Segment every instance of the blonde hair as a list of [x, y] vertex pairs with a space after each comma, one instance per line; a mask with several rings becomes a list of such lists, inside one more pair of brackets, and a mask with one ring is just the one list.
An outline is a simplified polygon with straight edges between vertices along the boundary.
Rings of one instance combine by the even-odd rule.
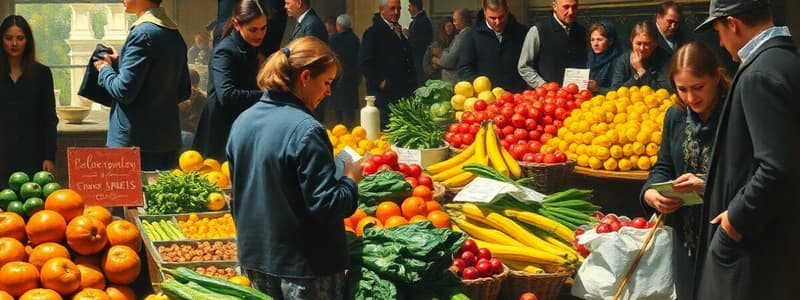
[[313, 78], [323, 73], [332, 67], [336, 67], [337, 72], [337, 76], [342, 69], [338, 58], [334, 51], [323, 42], [315, 37], [302, 37], [293, 41], [286, 46], [270, 55], [265, 63], [260, 70], [257, 76], [257, 82], [259, 87], [263, 90], [268, 90], [280, 92], [290, 92], [300, 73], [304, 70], [309, 70]]

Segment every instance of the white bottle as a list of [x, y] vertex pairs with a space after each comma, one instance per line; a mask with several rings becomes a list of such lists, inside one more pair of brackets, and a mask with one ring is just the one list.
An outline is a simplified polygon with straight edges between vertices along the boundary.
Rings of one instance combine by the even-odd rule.
[[379, 137], [380, 133], [380, 112], [376, 106], [375, 108], [375, 96], [365, 96], [366, 105], [360, 110], [360, 125], [365, 129], [367, 136], [368, 140], [375, 140]]

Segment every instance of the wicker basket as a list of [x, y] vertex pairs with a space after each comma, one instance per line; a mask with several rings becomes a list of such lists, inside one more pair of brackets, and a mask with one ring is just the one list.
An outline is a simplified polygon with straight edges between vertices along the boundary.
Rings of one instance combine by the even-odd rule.
[[529, 177], [533, 179], [529, 186], [536, 191], [546, 194], [550, 194], [562, 190], [567, 186], [569, 177], [576, 164], [574, 160], [570, 160], [563, 163], [554, 163], [548, 164], [519, 162], [524, 177]]
[[462, 187], [453, 187], [455, 188], [446, 187], [445, 190], [445, 194], [442, 203], [449, 203], [453, 202], [454, 197], [464, 188]]
[[570, 272], [546, 273], [531, 273], [523, 271], [510, 271], [508, 276], [503, 282], [500, 294], [500, 299], [519, 299], [520, 295], [525, 292], [533, 292], [539, 300], [553, 300], [557, 298], [566, 279], [570, 277]]
[[449, 152], [449, 157], [452, 157], [457, 155], [464, 151], [465, 149], [458, 148], [451, 145], [448, 146]]
[[484, 300], [505, 299], [507, 298], [498, 298], [504, 281], [508, 276], [510, 271], [507, 266], [504, 265], [504, 270], [502, 273], [494, 275], [490, 277], [479, 278], [471, 280], [462, 280], [463, 286], [463, 291], [471, 300]]
[[446, 194], [446, 188], [442, 184], [438, 182], [434, 182], [433, 185], [434, 189], [433, 190], [433, 199], [441, 203], [444, 203]]

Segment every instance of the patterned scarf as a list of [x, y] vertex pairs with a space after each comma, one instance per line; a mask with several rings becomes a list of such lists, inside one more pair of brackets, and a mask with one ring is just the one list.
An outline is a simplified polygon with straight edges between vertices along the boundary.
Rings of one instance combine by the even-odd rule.
[[[719, 113], [719, 109], [722, 105], [719, 102], [709, 121], [702, 121], [697, 114], [687, 108], [687, 113], [685, 125], [685, 132], [686, 138], [683, 143], [685, 168], [683, 173], [706, 174], [710, 157], [715, 132]], [[690, 257], [695, 253], [699, 236], [699, 232], [700, 226], [699, 222], [702, 210], [702, 205], [684, 207], [682, 217], [684, 240], [684, 246], [687, 250]]]

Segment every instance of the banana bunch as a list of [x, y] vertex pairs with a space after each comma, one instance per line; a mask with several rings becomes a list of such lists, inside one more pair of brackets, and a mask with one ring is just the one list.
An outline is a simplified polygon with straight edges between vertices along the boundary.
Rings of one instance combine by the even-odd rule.
[[487, 121], [482, 124], [481, 128], [476, 135], [474, 142], [462, 152], [447, 160], [428, 166], [425, 170], [431, 177], [435, 181], [441, 182], [447, 188], [462, 187], [474, 179], [477, 175], [471, 172], [465, 171], [462, 166], [472, 163], [489, 166], [506, 176], [512, 176], [512, 178], [519, 178], [523, 175], [520, 166], [510, 153], [501, 146], [493, 125], [492, 121]]
[[588, 201], [591, 194], [591, 190], [567, 189], [567, 190], [550, 195], [545, 198], [542, 203], [542, 207], [537, 210], [539, 214], [557, 222], [565, 226], [573, 231], [579, 226], [589, 224], [597, 221], [592, 214], [596, 211], [601, 210], [600, 206], [595, 205]]
[[[470, 203], [446, 204], [449, 212], [453, 215], [454, 229], [466, 233], [475, 240], [479, 247], [484, 247], [490, 250], [494, 256], [500, 259], [513, 269], [536, 273], [545, 270], [549, 272], [565, 269], [571, 269], [581, 262], [582, 258], [569, 244], [574, 238], [571, 232], [556, 222], [530, 212], [509, 209], [499, 212]], [[518, 219], [531, 219], [530, 225], [527, 221], [516, 222], [507, 215], [512, 215]]]

